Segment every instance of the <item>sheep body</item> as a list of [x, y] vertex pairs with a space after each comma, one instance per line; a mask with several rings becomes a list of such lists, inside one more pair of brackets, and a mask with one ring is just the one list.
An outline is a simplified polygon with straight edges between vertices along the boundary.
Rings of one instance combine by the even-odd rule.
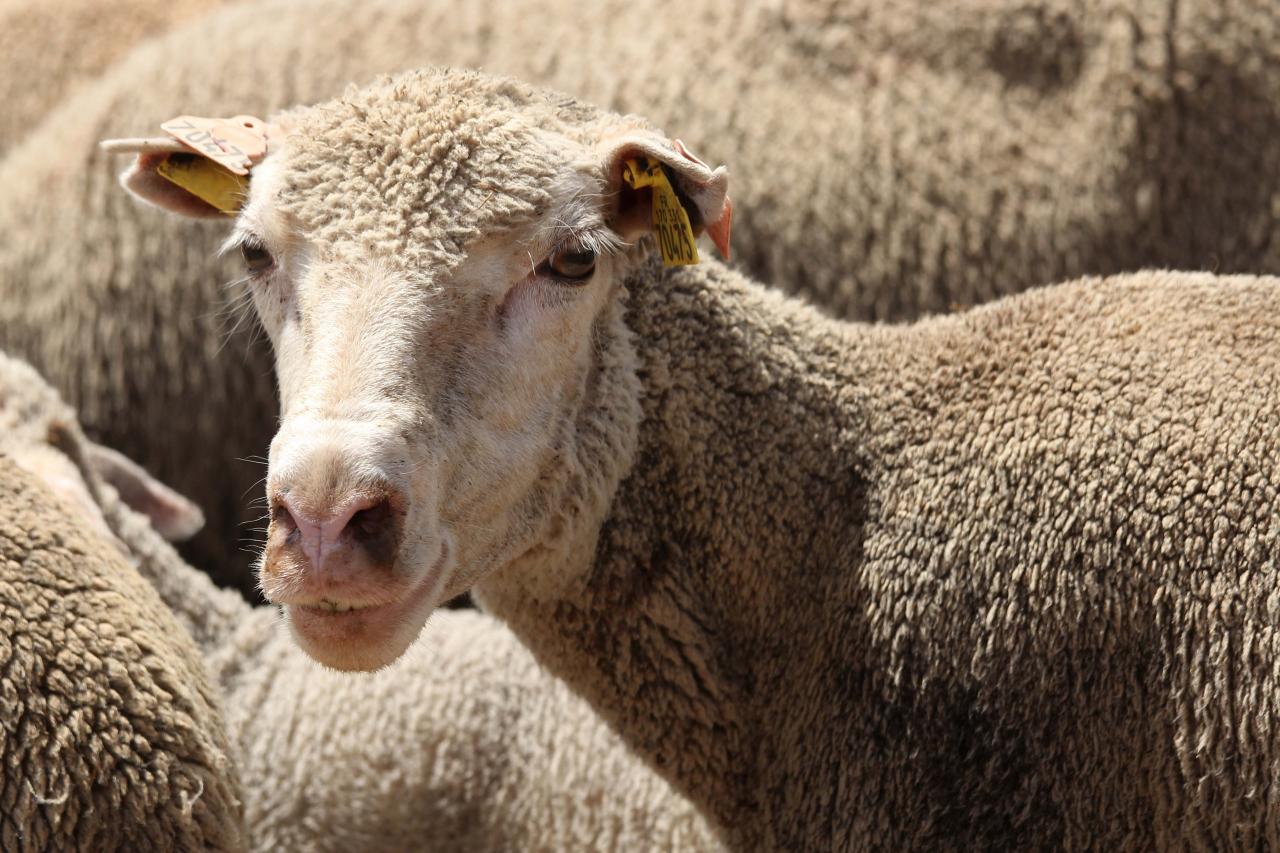
[[[7, 851], [65, 850], [242, 850], [245, 846], [243, 806], [219, 707], [199, 655], [145, 581], [131, 568], [106, 535], [101, 534], [16, 460], [27, 460], [41, 471], [55, 471], [47, 459], [26, 456], [23, 449], [53, 440], [64, 446], [76, 442], [74, 424], [30, 370], [0, 357], [0, 625], [0, 847]], [[45, 417], [30, 417], [54, 401]], [[76, 477], [74, 462], [64, 458], [65, 467]]]
[[[703, 223], [724, 215], [724, 172], [691, 163], [656, 128], [504, 78], [428, 67], [277, 117], [278, 147], [260, 166], [232, 240], [258, 240], [273, 262], [254, 282], [255, 307], [276, 347], [284, 414], [266, 479], [273, 519], [259, 577], [308, 651], [337, 667], [372, 668], [396, 657], [435, 603], [468, 587], [742, 849], [847, 849], [1267, 847], [1280, 843], [1280, 800], [1269, 792], [1279, 767], [1275, 547], [1280, 536], [1280, 279], [1159, 272], [1080, 280], [904, 327], [842, 323], [711, 260], [697, 267], [662, 267], [622, 184], [623, 164], [657, 157]], [[328, 555], [299, 544], [306, 518], [332, 519], [374, 490], [380, 501]], [[593, 273], [566, 280], [555, 261], [612, 237], [629, 243], [593, 256]]]
[[[75, 403], [91, 434], [135, 457], [203, 505], [210, 523], [187, 554], [221, 578], [247, 588], [246, 558], [233, 549], [257, 470], [228, 461], [261, 452], [275, 424], [275, 394], [259, 348], [245, 331], [225, 341], [222, 286], [231, 268], [207, 264], [221, 233], [207, 224], [164, 223], [117, 197], [113, 164], [92, 149], [98, 138], [145, 133], [173, 114], [259, 114], [329, 96], [351, 81], [429, 61], [485, 66], [669, 123], [704, 156], [735, 168], [737, 258], [757, 276], [851, 318], [894, 319], [980, 301], [1054, 279], [1154, 265], [1273, 271], [1270, 201], [1280, 169], [1275, 98], [1280, 21], [1268, 2], [1168, 4], [987, 0], [941, 14], [929, 3], [809, 3], [731, 7], [705, 0], [647, 7], [611, 1], [578, 7], [571, 17], [550, 0], [468, 5], [377, 0], [352, 19], [344, 2], [251, 3], [221, 11], [140, 48], [55, 113], [0, 168], [8, 203], [0, 215], [0, 344], [34, 362]], [[198, 416], [188, 403], [193, 390], [201, 396]]]
[[255, 850], [334, 851], [409, 849], [492, 851], [526, 850], [707, 851], [723, 849], [709, 823], [659, 775], [645, 765], [569, 686], [541, 668], [523, 645], [497, 620], [473, 610], [438, 612], [416, 645], [394, 667], [360, 678], [324, 669], [306, 657], [281, 628], [273, 607], [245, 613], [238, 630], [208, 660], [221, 686], [250, 801], [246, 813]]
[[477, 599], [507, 621], [549, 668], [572, 682], [639, 750], [721, 823], [736, 849], [1249, 849], [1280, 844], [1280, 803], [1270, 792], [1280, 761], [1276, 564], [1280, 478], [1280, 280], [1152, 272], [1045, 288], [958, 315], [898, 328], [840, 325], [713, 264], [694, 270], [641, 272], [628, 280], [628, 317], [645, 386], [636, 460], [614, 498], [591, 560], [515, 564], [478, 583]]

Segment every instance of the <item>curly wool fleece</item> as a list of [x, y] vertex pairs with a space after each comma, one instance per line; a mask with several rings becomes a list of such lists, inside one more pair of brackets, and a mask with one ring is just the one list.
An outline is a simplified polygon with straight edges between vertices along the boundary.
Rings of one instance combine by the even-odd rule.
[[52, 441], [60, 448], [78, 445], [78, 429], [63, 404], [29, 367], [0, 356], [0, 733], [0, 848], [8, 851], [83, 850], [101, 851], [242, 850], [246, 844], [243, 808], [221, 714], [198, 653], [152, 590], [107, 536], [98, 535], [84, 519], [9, 456], [21, 446]]
[[1175, 4], [1126, 0], [921, 0], [729, 4], [715, 0], [567, 3], [554, 0], [455, 3], [451, 0], [367, 0], [353, 17], [348, 0], [276, 0], [227, 8], [142, 47], [50, 116], [1, 164], [0, 345], [31, 360], [75, 405], [92, 436], [127, 453], [202, 505], [209, 525], [182, 553], [222, 581], [250, 591], [248, 501], [262, 472], [240, 459], [262, 453], [276, 424], [275, 388], [250, 323], [228, 337], [225, 286], [235, 267], [209, 264], [223, 234], [218, 227], [163, 219], [122, 199], [114, 182], [120, 164], [95, 152], [98, 139], [151, 132], [170, 115], [259, 113], [330, 98], [351, 81], [427, 63], [483, 67], [652, 118], [734, 172], [735, 262], [765, 281], [853, 319], [905, 319], [1075, 276], [1161, 266], [1278, 272], [1272, 210], [1280, 168], [1276, 90], [1280, 87], [1280, 10], [1272, 0], [1183, 0]]

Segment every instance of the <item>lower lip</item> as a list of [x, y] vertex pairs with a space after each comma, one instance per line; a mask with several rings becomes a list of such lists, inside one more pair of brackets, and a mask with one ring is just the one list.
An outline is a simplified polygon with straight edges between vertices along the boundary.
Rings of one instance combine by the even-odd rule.
[[438, 585], [440, 567], [436, 566], [413, 588], [399, 599], [385, 604], [343, 611], [334, 611], [314, 606], [286, 605], [285, 610], [292, 627], [311, 642], [354, 644], [379, 643], [404, 625], [405, 618], [429, 599]]

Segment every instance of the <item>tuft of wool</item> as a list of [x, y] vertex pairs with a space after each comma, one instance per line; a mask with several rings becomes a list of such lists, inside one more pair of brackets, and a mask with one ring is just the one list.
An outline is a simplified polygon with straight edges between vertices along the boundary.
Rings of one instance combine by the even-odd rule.
[[[161, 640], [186, 649], [185, 668], [164, 671], [168, 692], [181, 699], [196, 685], [209, 691], [197, 654], [173, 619], [196, 639], [223, 711], [216, 730], [221, 754], [233, 754], [244, 792], [244, 818], [251, 850], [305, 853], [430, 849], [481, 851], [539, 850], [712, 851], [723, 849], [707, 821], [620, 740], [565, 683], [541, 669], [529, 651], [499, 621], [474, 611], [437, 613], [423, 637], [397, 665], [369, 677], [353, 677], [322, 669], [306, 657], [280, 628], [275, 608], [251, 606], [192, 567], [89, 466], [69, 472], [93, 499], [68, 505], [45, 497], [31, 524], [54, 540], [92, 515], [106, 522], [101, 534], [70, 539], [63, 549], [109, 552], [112, 573], [95, 579], [99, 599], [115, 608], [104, 639], [82, 630], [67, 633], [72, 650], [86, 642], [107, 672], [135, 680], [173, 655], [152, 645]], [[102, 730], [99, 740], [70, 738], [90, 729], [69, 693], [65, 710], [74, 722], [54, 760], [30, 769], [39, 737], [17, 758], [1, 748], [0, 800], [11, 823], [0, 817], [0, 845], [7, 851], [72, 846], [93, 849], [194, 849], [217, 846], [217, 836], [169, 833], [164, 812], [147, 824], [155, 838], [134, 838], [138, 815], [162, 805], [151, 789], [173, 791], [175, 810], [186, 806], [201, 828], [226, 792], [216, 778], [193, 772], [166, 754], [169, 720]], [[77, 460], [89, 455], [73, 414], [29, 367], [0, 355], [0, 433], [8, 450], [31, 457], [39, 449]], [[140, 794], [117, 780], [101, 796], [125, 796], [131, 820], [103, 827], [84, 817], [86, 776], [66, 775], [75, 767], [121, 753], [128, 767], [139, 731], [148, 739], [147, 760], [164, 759]], [[0, 529], [0, 626], [14, 623], [8, 609], [7, 534]], [[72, 592], [35, 614], [46, 619], [90, 594]], [[134, 599], [149, 603], [148, 622], [125, 627]], [[5, 487], [12, 465], [0, 458], [0, 511], [7, 512]], [[54, 727], [58, 720], [44, 708], [27, 725]], [[138, 682], [152, 712], [179, 699], [150, 696]], [[12, 825], [34, 840], [28, 848], [12, 842]], [[64, 644], [52, 624], [33, 635]], [[59, 833], [43, 833], [42, 808]], [[0, 690], [13, 687], [0, 664]], [[0, 661], [7, 648], [0, 633]], [[120, 549], [137, 570], [123, 564]], [[58, 686], [63, 673], [50, 669]]]
[[640, 5], [612, 0], [566, 8], [556, 0], [458, 4], [438, 0], [370, 0], [353, 19], [345, 0], [278, 0], [223, 9], [141, 47], [54, 112], [0, 166], [7, 203], [0, 213], [0, 344], [34, 362], [75, 404], [91, 434], [141, 461], [202, 505], [210, 523], [184, 553], [222, 580], [248, 589], [248, 501], [261, 471], [245, 458], [262, 453], [275, 425], [274, 391], [261, 344], [225, 312], [234, 266], [209, 264], [223, 232], [213, 224], [169, 221], [131, 204], [115, 187], [118, 164], [93, 149], [99, 138], [153, 132], [159, 121], [179, 113], [260, 114], [333, 96], [351, 81], [429, 62], [480, 67], [553, 86], [615, 110], [641, 112], [682, 137], [707, 160], [729, 163], [734, 175], [735, 262], [755, 275], [848, 318], [890, 320], [977, 303], [1053, 280], [1154, 266], [1280, 272], [1271, 233], [1280, 159], [1276, 90], [1280, 83], [1280, 12], [1270, 0], [1190, 0], [1171, 5], [1112, 0], [982, 0], [940, 9], [931, 1], [826, 0], [740, 6], [701, 0]]
[[[87, 522], [83, 509], [20, 463], [47, 466], [48, 460], [24, 452], [40, 445], [56, 455], [80, 441], [76, 422], [43, 382], [26, 366], [0, 357], [0, 697], [0, 847], [7, 851], [79, 850], [243, 850], [247, 844], [240, 785], [219, 704], [197, 650], [145, 580], [128, 563], [114, 539]], [[67, 477], [80, 477], [74, 459], [63, 457]], [[98, 494], [98, 486], [81, 483], [84, 495]]]

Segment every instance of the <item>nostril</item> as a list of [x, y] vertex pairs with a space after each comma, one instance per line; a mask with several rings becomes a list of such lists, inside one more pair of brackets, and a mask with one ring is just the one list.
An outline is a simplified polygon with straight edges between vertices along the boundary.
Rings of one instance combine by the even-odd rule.
[[393, 520], [394, 511], [388, 498], [384, 498], [372, 506], [358, 510], [347, 523], [346, 530], [350, 532], [352, 536], [358, 539], [367, 539], [382, 535], [387, 527]]
[[375, 564], [390, 565], [394, 563], [400, 542], [403, 514], [396, 506], [392, 496], [385, 496], [353, 513], [344, 531], [352, 543], [360, 547]]
[[326, 564], [330, 554], [353, 545], [375, 563], [388, 565], [394, 562], [401, 535], [403, 511], [398, 505], [399, 493], [379, 490], [349, 495], [341, 504], [316, 518], [309, 510], [309, 505], [300, 503], [296, 491], [282, 491], [273, 500], [272, 513], [275, 541], [281, 547], [298, 546], [309, 565], [318, 568]]
[[298, 527], [297, 522], [290, 510], [283, 502], [277, 502], [272, 511], [272, 521], [287, 534], [296, 531]]

